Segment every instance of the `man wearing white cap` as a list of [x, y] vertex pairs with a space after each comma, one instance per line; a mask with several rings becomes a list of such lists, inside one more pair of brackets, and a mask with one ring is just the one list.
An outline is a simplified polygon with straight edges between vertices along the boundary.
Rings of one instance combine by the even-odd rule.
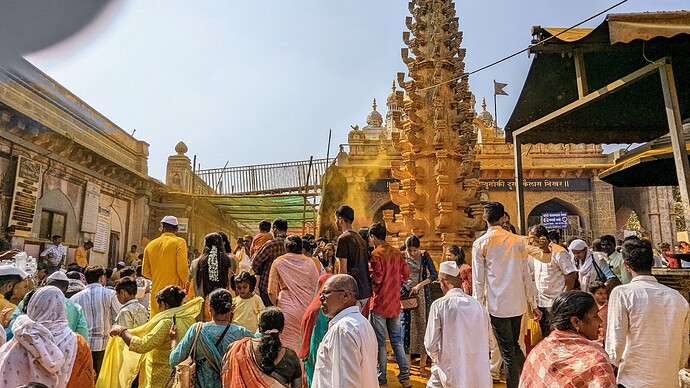
[[441, 262], [439, 273], [439, 280], [444, 296], [431, 304], [424, 342], [427, 351], [434, 363], [431, 369], [431, 376], [426, 387], [442, 388], [451, 387], [492, 387], [492, 382], [489, 365], [489, 342], [491, 326], [488, 311], [475, 299], [463, 292], [461, 286], [460, 271], [456, 263], [452, 261]]
[[4, 328], [8, 327], [11, 315], [15, 310], [17, 306], [5, 298], [13, 293], [12, 292], [15, 285], [25, 279], [28, 275], [25, 271], [12, 265], [2, 265], [0, 268], [0, 323]]
[[178, 219], [174, 216], [165, 216], [161, 221], [161, 236], [153, 240], [145, 247], [142, 268], [142, 275], [147, 278], [152, 280], [150, 296], [150, 316], [153, 317], [158, 311], [157, 303], [155, 301], [155, 297], [159, 290], [169, 285], [173, 285], [185, 288], [189, 273], [187, 255], [187, 244], [184, 239], [175, 235], [178, 229]]
[[[72, 331], [81, 335], [88, 342], [89, 338], [88, 331], [88, 326], [83, 309], [80, 305], [65, 297], [66, 312], [68, 324], [68, 326]], [[54, 286], [60, 290], [63, 294], [66, 294], [69, 284], [69, 280], [64, 272], [58, 270], [45, 279], [45, 286]], [[22, 312], [24, 301], [21, 301], [18, 305], [11, 317], [9, 326], [5, 330], [8, 340], [13, 337], [12, 328], [13, 323]]]
[[574, 264], [578, 271], [578, 279], [581, 291], [589, 292], [589, 284], [595, 280], [599, 280], [607, 285], [607, 291], [610, 292], [614, 286], [620, 284], [616, 276], [605, 261], [597, 255], [593, 254], [590, 250], [586, 242], [580, 239], [576, 239], [571, 242], [568, 248], [572, 254]]

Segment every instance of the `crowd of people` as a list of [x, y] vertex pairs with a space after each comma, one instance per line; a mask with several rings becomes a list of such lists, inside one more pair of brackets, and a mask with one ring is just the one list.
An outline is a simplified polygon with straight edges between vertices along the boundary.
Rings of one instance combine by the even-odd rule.
[[[649, 242], [632, 236], [621, 242], [606, 234], [591, 244], [579, 238], [564, 242], [542, 225], [531, 226], [526, 236], [517, 235], [501, 203], [487, 202], [483, 213], [488, 229], [472, 243], [470, 259], [461, 246], [450, 245], [436, 263], [419, 238], [410, 234], [400, 247], [391, 245], [385, 224], [378, 222], [355, 231], [353, 208], [343, 205], [334, 214], [339, 233], [336, 241], [288, 234], [288, 223], [283, 218], [259, 223], [257, 235], [239, 238], [234, 250], [225, 232], [206, 234], [202, 251], [190, 260], [187, 242], [176, 234], [179, 222], [173, 215], [161, 219], [161, 235], [146, 245], [142, 256], [134, 245], [113, 271], [88, 263], [89, 241], [74, 253], [74, 263], [63, 270], [66, 255], [58, 235], [42, 254], [38, 269], [31, 277], [15, 266], [0, 266], [0, 387], [152, 387], [185, 386], [245, 388], [264, 387], [387, 387], [387, 362], [397, 363], [397, 383], [410, 388], [412, 373], [428, 379], [427, 387], [488, 387], [504, 378], [508, 387], [678, 387], [678, 374], [686, 365], [690, 354], [688, 302], [676, 291], [658, 283], [651, 273], [652, 266], [674, 266], [662, 249], [658, 253]], [[196, 367], [190, 381], [188, 366]]]

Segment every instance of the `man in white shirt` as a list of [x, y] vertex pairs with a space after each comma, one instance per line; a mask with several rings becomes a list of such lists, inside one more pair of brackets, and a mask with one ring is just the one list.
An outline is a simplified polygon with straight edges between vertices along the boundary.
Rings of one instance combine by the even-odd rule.
[[505, 230], [501, 226], [505, 212], [502, 204], [497, 202], [486, 202], [484, 210], [484, 219], [489, 226], [488, 231], [474, 242], [472, 252], [473, 295], [482, 305], [486, 304], [504, 363], [504, 367], [508, 388], [518, 388], [519, 378], [525, 357], [518, 343], [520, 332], [522, 316], [529, 306], [538, 321], [541, 317], [541, 312], [537, 307], [535, 286], [530, 274], [527, 249], [522, 238]]
[[58, 235], [53, 235], [52, 238], [53, 244], [45, 244], [45, 249], [40, 253], [39, 257], [45, 261], [47, 265], [47, 274], [49, 275], [57, 271], [62, 265], [65, 261], [67, 254], [67, 247], [62, 244], [62, 236]]
[[321, 343], [317, 352], [312, 388], [370, 388], [378, 386], [377, 367], [377, 341], [373, 328], [367, 319], [361, 314], [357, 305], [358, 287], [356, 280], [350, 275], [341, 274], [330, 277], [325, 283], [320, 296], [323, 314], [331, 319], [328, 330]]
[[106, 279], [104, 267], [99, 266], [90, 266], [85, 269], [84, 275], [88, 284], [85, 289], [72, 296], [71, 300], [82, 307], [87, 323], [89, 334], [88, 340], [92, 355], [93, 361], [93, 366], [97, 375], [100, 371], [106, 347], [109, 337], [109, 332], [114, 321], [121, 308], [121, 306], [117, 299], [117, 295], [115, 291], [104, 287]]
[[[529, 230], [528, 236], [531, 245], [539, 248], [543, 255], [542, 260], [533, 260], [534, 274], [537, 292], [537, 304], [542, 314], [542, 318], [540, 321], [541, 330], [544, 337], [548, 336], [551, 332], [550, 319], [550, 311], [554, 301], [562, 292], [572, 290], [574, 287], [578, 272], [567, 250], [555, 243], [549, 243], [548, 231], [544, 225], [534, 225]], [[548, 261], [543, 259], [548, 257]]]
[[660, 284], [651, 274], [653, 259], [652, 247], [647, 241], [631, 240], [623, 243], [622, 254], [625, 266], [633, 278], [629, 284], [616, 287], [611, 292], [608, 304], [608, 321], [606, 337], [606, 350], [614, 367], [618, 367], [617, 381], [619, 386], [630, 387], [651, 388], [678, 387], [678, 372], [686, 365], [690, 351], [689, 336], [689, 308], [688, 303], [679, 292]]
[[434, 364], [431, 369], [431, 375], [426, 388], [477, 387], [492, 387], [491, 374], [488, 361], [491, 325], [487, 310], [475, 299], [464, 293], [461, 288], [460, 270], [454, 261], [440, 263], [439, 280], [444, 296], [434, 302], [431, 306], [424, 341], [425, 347]]

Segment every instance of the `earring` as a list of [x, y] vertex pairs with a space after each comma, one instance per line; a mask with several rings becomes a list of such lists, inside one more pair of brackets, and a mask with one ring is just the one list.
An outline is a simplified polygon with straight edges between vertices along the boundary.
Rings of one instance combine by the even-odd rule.
[[576, 327], [576, 332], [579, 333], [580, 333], [580, 328], [578, 327]]

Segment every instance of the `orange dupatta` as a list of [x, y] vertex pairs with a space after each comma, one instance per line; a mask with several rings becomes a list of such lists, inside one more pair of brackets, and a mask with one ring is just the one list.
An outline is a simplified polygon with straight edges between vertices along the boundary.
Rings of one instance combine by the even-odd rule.
[[222, 383], [223, 387], [230, 388], [284, 388], [286, 387], [270, 376], [261, 371], [255, 363], [251, 354], [251, 338], [247, 337], [234, 342], [223, 358], [223, 366], [221, 374]]

